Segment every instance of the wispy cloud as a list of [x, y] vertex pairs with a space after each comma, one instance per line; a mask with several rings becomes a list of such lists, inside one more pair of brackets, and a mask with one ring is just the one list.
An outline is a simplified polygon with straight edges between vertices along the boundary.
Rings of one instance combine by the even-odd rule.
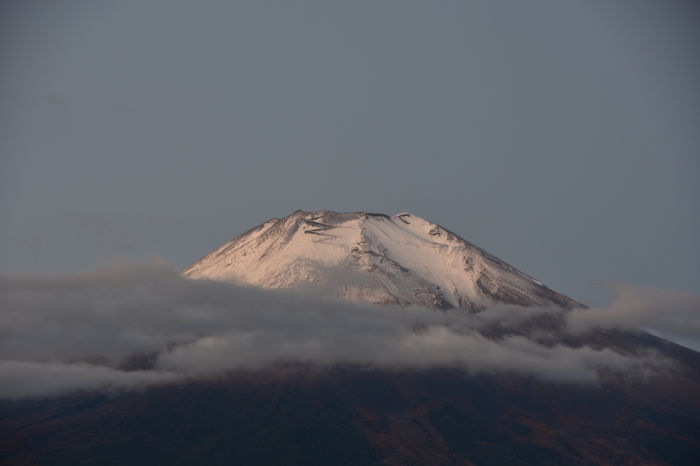
[[609, 286], [616, 297], [608, 308], [593, 308], [576, 310], [567, 315], [567, 325], [570, 332], [579, 333], [595, 328], [612, 328], [624, 330], [633, 330], [646, 329], [673, 340], [697, 341], [700, 337], [700, 297], [688, 292], [654, 288], [646, 288], [629, 284], [612, 282]]
[[[320, 365], [351, 363], [369, 367], [396, 368], [459, 367], [470, 373], [509, 371], [553, 381], [574, 382], [597, 382], [599, 369], [627, 373], [644, 373], [665, 363], [653, 354], [631, 356], [588, 347], [570, 348], [544, 338], [567, 330], [578, 332], [600, 325], [632, 329], [651, 325], [655, 319], [625, 320], [623, 315], [606, 320], [603, 310], [574, 311], [569, 318], [559, 310], [500, 307], [473, 316], [438, 312], [418, 307], [374, 307], [321, 296], [313, 290], [267, 290], [213, 281], [184, 279], [167, 264], [133, 265], [121, 264], [78, 275], [45, 277], [29, 276], [0, 276], [0, 397], [49, 396], [75, 390], [110, 387], [129, 388], [195, 377], [205, 377], [241, 368], [258, 368], [289, 361]], [[646, 316], [669, 308], [690, 310], [677, 317], [695, 319], [699, 311], [695, 297], [684, 297], [662, 290], [645, 290], [624, 288], [619, 302], [609, 310], [613, 315], [647, 302]], [[134, 367], [132, 363], [139, 354], [149, 363]], [[505, 330], [494, 339], [494, 329]]]

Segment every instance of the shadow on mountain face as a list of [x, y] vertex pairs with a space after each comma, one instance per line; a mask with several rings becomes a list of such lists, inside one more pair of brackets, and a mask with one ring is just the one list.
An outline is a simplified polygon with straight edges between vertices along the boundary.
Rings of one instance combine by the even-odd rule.
[[307, 366], [276, 367], [262, 371], [237, 371], [219, 379], [153, 387], [140, 392], [116, 393], [85, 393], [56, 399], [4, 402], [0, 405], [0, 461], [4, 464], [73, 464], [136, 465], [141, 464], [314, 465], [439, 465], [680, 464], [700, 465], [700, 355], [654, 337], [604, 334], [605, 344], [629, 347], [655, 345], [667, 356], [674, 354], [679, 366], [671, 372], [644, 380], [603, 373], [601, 385], [557, 384], [505, 373], [472, 377], [459, 370], [391, 371], [342, 366], [323, 369]]

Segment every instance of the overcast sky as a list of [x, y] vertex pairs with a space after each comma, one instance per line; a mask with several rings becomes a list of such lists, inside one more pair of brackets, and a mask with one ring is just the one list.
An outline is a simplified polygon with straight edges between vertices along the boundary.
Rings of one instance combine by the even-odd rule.
[[0, 273], [67, 273], [89, 269], [119, 257], [141, 261], [155, 254], [182, 268], [239, 234], [271, 218], [287, 216], [296, 210], [375, 211], [391, 215], [407, 211], [447, 228], [557, 290], [587, 303], [602, 298], [598, 286], [607, 280], [700, 293], [700, 15], [693, 2], [671, 1], [353, 2], [67, 1], [2, 2], [0, 21]]

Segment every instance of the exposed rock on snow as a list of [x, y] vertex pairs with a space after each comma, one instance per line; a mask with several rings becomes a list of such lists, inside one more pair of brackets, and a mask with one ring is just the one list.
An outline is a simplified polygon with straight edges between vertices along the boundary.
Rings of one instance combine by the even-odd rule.
[[298, 211], [282, 219], [273, 219], [241, 235], [182, 271], [185, 277], [235, 281], [268, 288], [279, 288], [315, 283], [331, 287], [338, 297], [378, 304], [420, 305], [442, 310], [460, 308], [470, 312], [477, 312], [498, 303], [515, 304], [526, 306], [554, 306], [567, 309], [581, 305], [571, 299], [549, 288], [442, 227], [408, 213], [392, 216], [368, 212], [350, 213]]

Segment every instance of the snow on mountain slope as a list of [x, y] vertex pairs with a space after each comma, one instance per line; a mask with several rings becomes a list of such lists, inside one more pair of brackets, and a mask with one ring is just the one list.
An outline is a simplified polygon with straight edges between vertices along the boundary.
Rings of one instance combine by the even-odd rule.
[[270, 288], [289, 287], [306, 283], [317, 283], [331, 286], [338, 297], [378, 304], [422, 305], [437, 309], [459, 308], [476, 313], [497, 303], [515, 304], [527, 306], [554, 306], [567, 309], [581, 305], [547, 287], [442, 227], [408, 213], [392, 216], [367, 212], [349, 213], [298, 211], [282, 219], [273, 219], [241, 235], [182, 271], [185, 277], [235, 281]]

